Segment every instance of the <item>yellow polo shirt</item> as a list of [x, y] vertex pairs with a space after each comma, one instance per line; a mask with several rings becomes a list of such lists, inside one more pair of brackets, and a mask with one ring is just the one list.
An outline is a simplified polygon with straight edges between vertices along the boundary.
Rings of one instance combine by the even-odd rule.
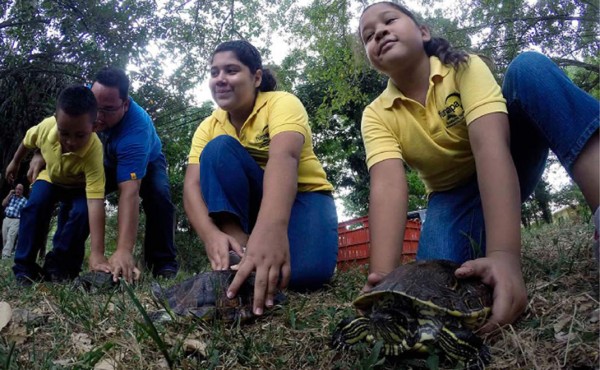
[[72, 188], [85, 188], [87, 199], [104, 199], [105, 181], [102, 144], [96, 133], [92, 133], [86, 146], [75, 152], [63, 153], [60, 145], [57, 124], [55, 117], [48, 117], [39, 124], [30, 128], [23, 139], [23, 145], [29, 149], [39, 148], [47, 166], [38, 176], [37, 180], [44, 180], [57, 185]]
[[475, 172], [475, 162], [468, 137], [468, 125], [478, 118], [490, 113], [499, 112], [507, 113], [506, 102], [502, 95], [500, 88], [486, 64], [477, 56], [471, 55], [468, 62], [460, 66], [458, 70], [444, 64], [435, 56], [430, 57], [430, 76], [425, 108], [419, 103], [407, 97], [390, 81], [382, 94], [366, 107], [363, 113], [361, 129], [366, 152], [366, 159], [368, 168], [386, 159], [400, 159], [417, 172], [424, 183], [428, 192], [449, 190], [468, 181]]
[[305, 192], [326, 190], [331, 191], [334, 187], [328, 182], [324, 169], [313, 152], [312, 136], [305, 108], [297, 97], [287, 92], [275, 91], [271, 92], [259, 92], [252, 112], [243, 125], [238, 136], [234, 127], [229, 121], [227, 112], [218, 108], [200, 124], [194, 134], [188, 160], [189, 164], [198, 164], [202, 150], [210, 140], [221, 135], [228, 135], [237, 139], [259, 165], [264, 169], [268, 159], [270, 140], [279, 133], [289, 131], [298, 132], [304, 136], [304, 142], [300, 158], [298, 172], [298, 191]]

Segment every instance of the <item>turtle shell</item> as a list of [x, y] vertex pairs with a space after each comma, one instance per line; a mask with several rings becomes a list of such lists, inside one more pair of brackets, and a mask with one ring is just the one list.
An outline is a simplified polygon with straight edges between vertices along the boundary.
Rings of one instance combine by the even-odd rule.
[[418, 261], [402, 265], [391, 272], [371, 291], [358, 297], [353, 303], [356, 308], [364, 312], [369, 311], [377, 311], [383, 303], [384, 305], [394, 301], [381, 298], [390, 295], [398, 295], [406, 298], [418, 310], [424, 310], [428, 307], [445, 312], [455, 317], [462, 318], [467, 327], [472, 328], [477, 327], [484, 322], [491, 309], [492, 301], [492, 289], [475, 278], [457, 279], [453, 273], [460, 265], [451, 261], [443, 260], [430, 260], [428, 261]]
[[[203, 319], [219, 318], [224, 321], [247, 320], [254, 316], [252, 310], [254, 287], [254, 274], [250, 275], [238, 290], [236, 297], [229, 299], [226, 295], [227, 288], [232, 283], [236, 270], [224, 270], [222, 271], [212, 271], [200, 273], [169, 288], [164, 289], [155, 282], [152, 286], [152, 292], [155, 299], [166, 304], [175, 314], [182, 316], [193, 316]], [[286, 300], [282, 292], [275, 296], [275, 304], [279, 304]]]

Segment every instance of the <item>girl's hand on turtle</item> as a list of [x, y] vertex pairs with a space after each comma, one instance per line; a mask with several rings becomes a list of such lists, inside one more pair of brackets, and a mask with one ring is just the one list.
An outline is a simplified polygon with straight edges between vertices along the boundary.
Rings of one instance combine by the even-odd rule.
[[291, 273], [289, 250], [289, 242], [287, 236], [287, 227], [281, 230], [277, 230], [273, 227], [262, 233], [253, 232], [249, 239], [246, 251], [238, 267], [238, 271], [229, 287], [227, 294], [228, 298], [233, 298], [237, 293], [241, 285], [253, 271], [256, 271], [255, 280], [254, 293], [253, 312], [257, 315], [262, 315], [264, 307], [272, 307], [274, 304], [274, 297], [278, 289], [282, 289], [286, 287], [289, 281]]
[[493, 299], [492, 314], [485, 325], [480, 329], [479, 333], [486, 333], [491, 332], [504, 325], [511, 324], [522, 314], [526, 307], [527, 303], [527, 293], [521, 270], [521, 262], [520, 255], [516, 255], [512, 253], [503, 251], [489, 252], [487, 257], [465, 262], [461, 267], [456, 270], [455, 274], [458, 278], [475, 277], [481, 278], [482, 282], [493, 288]]
[[227, 270], [230, 266], [230, 258], [229, 251], [230, 249], [242, 257], [243, 253], [242, 248], [236, 240], [236, 239], [229, 235], [220, 231], [216, 231], [207, 238], [205, 246], [206, 251], [213, 270]]
[[116, 283], [118, 281], [118, 277], [121, 276], [129, 283], [136, 281], [140, 278], [141, 273], [139, 269], [135, 266], [135, 261], [131, 252], [117, 249], [109, 259], [109, 263], [110, 263], [112, 267], [113, 279]]
[[372, 272], [368, 275], [366, 284], [363, 287], [361, 291], [363, 293], [367, 293], [371, 291], [384, 277], [385, 275], [382, 273], [376, 272]]

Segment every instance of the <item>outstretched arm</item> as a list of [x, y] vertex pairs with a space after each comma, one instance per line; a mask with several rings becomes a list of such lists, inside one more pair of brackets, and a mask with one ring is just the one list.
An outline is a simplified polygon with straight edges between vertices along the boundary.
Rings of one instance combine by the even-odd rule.
[[256, 224], [250, 236], [245, 254], [239, 266], [239, 270], [229, 288], [228, 296], [234, 296], [242, 284], [252, 271], [256, 271], [253, 308], [256, 315], [262, 314], [265, 303], [267, 307], [273, 306], [274, 296], [278, 287], [282, 288], [286, 287], [291, 273], [289, 243], [287, 232], [292, 206], [297, 193], [298, 169], [300, 155], [304, 141], [304, 136], [296, 132], [282, 132], [272, 138], [269, 151], [269, 157], [265, 170], [263, 188], [263, 197]]
[[13, 184], [18, 174], [19, 168], [22, 160], [25, 156], [27, 154], [28, 150], [22, 142], [20, 144], [11, 161], [7, 167], [6, 172], [6, 177], [9, 183]]
[[105, 231], [105, 218], [104, 199], [88, 199], [87, 202], [89, 219], [90, 235], [90, 247], [89, 268], [93, 271], [98, 271], [111, 272], [111, 266], [105, 256], [105, 245], [104, 241]]
[[510, 133], [507, 115], [503, 113], [493, 113], [478, 118], [469, 125], [469, 136], [476, 163], [477, 175], [483, 210], [486, 233], [486, 257], [464, 263], [456, 272], [457, 277], [478, 276], [494, 289], [494, 301], [491, 318], [481, 331], [487, 332], [494, 330], [497, 326], [512, 323], [526, 309], [527, 295], [521, 269], [520, 208], [520, 194], [518, 178], [510, 151]]
[[371, 243], [370, 272], [362, 291], [369, 291], [386, 275], [399, 265], [406, 221], [406, 216], [408, 204], [408, 190], [405, 172], [402, 161], [398, 159], [387, 159], [372, 166], [370, 170], [369, 226]]
[[119, 183], [118, 225], [118, 231], [117, 248], [115, 252], [108, 260], [112, 266], [115, 281], [121, 274], [126, 281], [130, 282], [139, 278], [140, 273], [135, 264], [133, 256], [139, 221], [139, 192], [141, 185], [141, 180], [130, 180]]

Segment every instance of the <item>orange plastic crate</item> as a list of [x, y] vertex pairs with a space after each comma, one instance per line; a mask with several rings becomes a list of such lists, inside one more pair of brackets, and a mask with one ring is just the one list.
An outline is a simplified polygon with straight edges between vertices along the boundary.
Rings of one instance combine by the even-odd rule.
[[[369, 264], [370, 250], [370, 243], [369, 224], [367, 215], [356, 219], [346, 221], [338, 224], [338, 254], [337, 267], [341, 270], [346, 270], [358, 266], [363, 266]], [[412, 220], [407, 220], [403, 245], [402, 248], [401, 263], [409, 262], [415, 259], [418, 246], [418, 241], [420, 236], [421, 224], [420, 220]]]

